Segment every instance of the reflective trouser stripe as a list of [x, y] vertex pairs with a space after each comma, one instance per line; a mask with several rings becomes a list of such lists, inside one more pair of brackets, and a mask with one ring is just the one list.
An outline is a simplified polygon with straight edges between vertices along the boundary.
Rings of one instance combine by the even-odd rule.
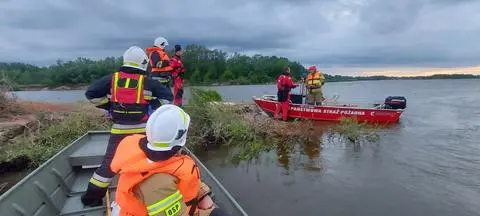
[[113, 112], [118, 113], [129, 114], [127, 113], [134, 114], [140, 114], [144, 112], [142, 111], [133, 111], [119, 110], [113, 110]]
[[146, 127], [146, 123], [139, 123], [141, 124], [130, 125], [118, 124], [114, 124], [113, 123], [112, 128], [123, 129], [131, 129], [140, 128], [144, 128]]
[[109, 100], [107, 97], [104, 97], [100, 98], [96, 98], [90, 99], [90, 102], [94, 103], [97, 106], [106, 104], [110, 101]]
[[112, 134], [130, 134], [145, 133], [146, 131], [146, 129], [145, 128], [129, 129], [118, 129], [112, 128], [111, 131]]
[[109, 178], [101, 176], [96, 173], [94, 173], [92, 177], [93, 178], [103, 182], [111, 182], [112, 180], [112, 178]]
[[[170, 195], [164, 199], [154, 204], [147, 206], [148, 214], [149, 215], [155, 215], [163, 211], [172, 206], [181, 199], [184, 198], [178, 190], [175, 193]], [[177, 207], [180, 208], [180, 205]], [[179, 210], [181, 209], [177, 209], [177, 211]]]
[[146, 129], [145, 130], [146, 124], [147, 123], [140, 123], [142, 124], [130, 125], [115, 124], [112, 126], [111, 133], [114, 134], [132, 134], [141, 133], [145, 133]]
[[110, 182], [103, 182], [92, 177], [89, 182], [101, 188], [105, 188], [109, 186]]

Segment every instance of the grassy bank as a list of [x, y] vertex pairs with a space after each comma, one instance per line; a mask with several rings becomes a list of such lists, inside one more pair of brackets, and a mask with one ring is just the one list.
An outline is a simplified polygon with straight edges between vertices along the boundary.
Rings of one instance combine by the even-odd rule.
[[0, 93], [0, 107], [2, 110], [0, 118], [4, 124], [10, 123], [14, 126], [20, 125], [22, 131], [16, 136], [0, 144], [0, 173], [21, 170], [27, 168], [35, 168], [55, 154], [64, 147], [89, 130], [102, 129], [107, 129], [109, 123], [102, 118], [103, 112], [93, 107], [89, 104], [80, 103], [67, 105], [58, 105], [45, 103], [21, 101], [6, 95], [6, 90]]

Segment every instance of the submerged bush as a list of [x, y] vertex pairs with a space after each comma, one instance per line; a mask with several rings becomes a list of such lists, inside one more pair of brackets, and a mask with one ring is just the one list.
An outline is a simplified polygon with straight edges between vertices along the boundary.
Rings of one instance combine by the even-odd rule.
[[193, 88], [189, 103], [185, 108], [192, 118], [192, 124], [190, 128], [189, 137], [187, 144], [188, 148], [197, 149], [202, 148], [207, 149], [213, 147], [226, 146], [232, 149], [231, 154], [233, 159], [249, 160], [257, 157], [261, 152], [269, 150], [273, 147], [266, 142], [264, 131], [258, 130], [259, 123], [253, 123], [247, 120], [244, 115], [251, 110], [244, 107], [246, 106], [218, 103], [223, 100], [218, 93], [212, 90], [204, 90]]
[[339, 135], [341, 139], [347, 140], [349, 143], [359, 144], [363, 142], [379, 142], [379, 136], [377, 132], [379, 128], [379, 125], [373, 125], [369, 123], [365, 122], [360, 123], [354, 118], [342, 118], [339, 124], [333, 127], [332, 131], [331, 136]]

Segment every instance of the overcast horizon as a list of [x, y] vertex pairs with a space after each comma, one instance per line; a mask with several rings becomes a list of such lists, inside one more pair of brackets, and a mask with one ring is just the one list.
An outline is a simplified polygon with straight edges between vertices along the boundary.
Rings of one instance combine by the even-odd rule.
[[98, 59], [110, 56], [121, 56], [129, 46], [136, 45], [144, 48], [152, 44], [155, 37], [160, 36], [167, 38], [171, 47], [175, 44], [200, 44], [212, 48], [218, 48], [230, 53], [237, 52], [249, 55], [256, 54], [282, 56], [306, 65], [315, 64], [327, 73], [346, 75], [394, 74], [399, 76], [451, 71], [455, 73], [467, 73], [480, 74], [479, 62], [480, 50], [479, 36], [480, 32], [480, 1], [470, 0], [406, 0], [398, 1], [376, 0], [326, 0], [322, 1], [306, 0], [269, 0], [257, 1], [247, 0], [227, 1], [205, 0], [200, 2], [190, 0], [173, 2], [157, 1], [136, 1], [50, 0], [43, 1], [1, 0], [0, 5], [0, 62], [20, 62], [42, 65], [54, 64], [57, 59], [72, 60], [78, 57]]

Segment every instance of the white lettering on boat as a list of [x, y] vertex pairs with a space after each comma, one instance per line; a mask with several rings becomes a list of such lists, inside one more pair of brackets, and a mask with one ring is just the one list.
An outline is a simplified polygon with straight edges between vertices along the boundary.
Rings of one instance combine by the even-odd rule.
[[290, 107], [290, 110], [295, 111], [305, 112], [318, 113], [328, 114], [353, 115], [365, 115], [365, 111], [349, 110], [331, 109], [323, 109], [317, 108], [299, 107]]

